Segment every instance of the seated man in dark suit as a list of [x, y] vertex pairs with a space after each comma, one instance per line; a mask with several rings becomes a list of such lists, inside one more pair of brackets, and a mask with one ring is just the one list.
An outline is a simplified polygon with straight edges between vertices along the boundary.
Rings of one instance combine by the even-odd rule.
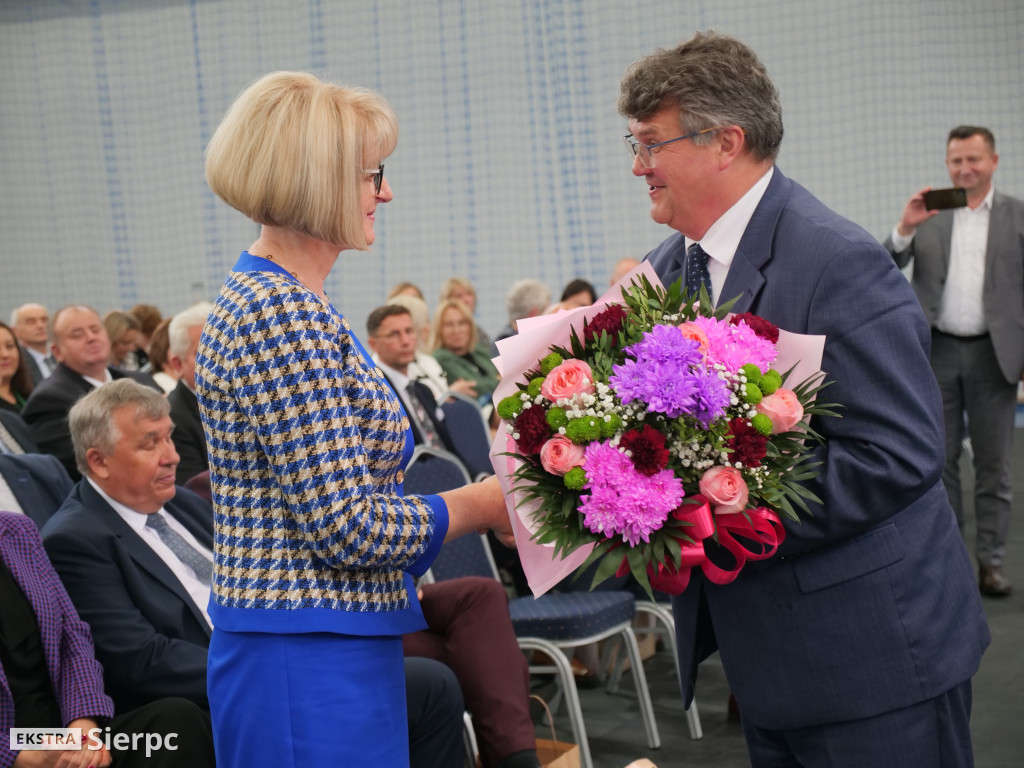
[[19, 414], [0, 408], [0, 454], [7, 453], [17, 454], [26, 453], [38, 453], [39, 449], [31, 435], [29, 428]]
[[74, 480], [80, 477], [76, 464], [67, 420], [68, 410], [84, 394], [108, 381], [129, 377], [158, 390], [158, 385], [146, 374], [122, 371], [109, 366], [111, 347], [108, 335], [98, 313], [85, 306], [68, 306], [57, 311], [51, 320], [52, 352], [59, 363], [55, 371], [33, 390], [21, 413], [40, 449], [57, 457]]
[[[93, 390], [72, 407], [69, 418], [76, 459], [84, 476], [42, 532], [46, 549], [81, 616], [92, 627], [98, 659], [104, 664], [107, 689], [119, 711], [167, 696], [180, 696], [207, 708], [206, 667], [211, 625], [207, 614], [212, 566], [212, 509], [202, 498], [173, 484], [178, 458], [171, 437], [173, 428], [166, 399], [156, 391], [124, 379]], [[407, 669], [407, 694], [410, 711], [410, 741], [413, 753], [428, 756], [444, 753], [453, 739], [460, 744], [462, 698], [453, 675], [442, 665], [424, 660]]]
[[0, 450], [0, 510], [25, 514], [41, 529], [63, 503], [72, 489], [73, 484], [60, 462], [52, 455], [33, 453], [6, 453]]
[[172, 438], [180, 459], [176, 474], [176, 483], [183, 486], [190, 478], [209, 469], [207, 447], [195, 390], [195, 360], [200, 337], [207, 317], [213, 306], [210, 302], [201, 302], [176, 315], [171, 321], [168, 329], [169, 341], [169, 361], [179, 379], [174, 389], [167, 395], [170, 406], [170, 415], [175, 427]]
[[[30, 520], [21, 515], [0, 511], [0, 655], [0, 734], [0, 765], [17, 767], [71, 765], [172, 768], [182, 765], [198, 768], [213, 768], [215, 761], [209, 715], [183, 699], [163, 699], [133, 711], [123, 711], [115, 718], [113, 705], [103, 688], [103, 671], [94, 656], [88, 625], [82, 622], [45, 554], [39, 534]], [[87, 752], [88, 762], [68, 762], [69, 755], [59, 751], [11, 750], [6, 735], [13, 728], [82, 728], [80, 751]]]

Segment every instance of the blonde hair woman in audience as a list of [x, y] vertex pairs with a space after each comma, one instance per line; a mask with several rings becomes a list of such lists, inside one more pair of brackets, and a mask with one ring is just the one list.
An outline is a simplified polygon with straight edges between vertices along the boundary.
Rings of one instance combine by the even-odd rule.
[[477, 345], [476, 327], [470, 310], [462, 301], [447, 300], [440, 303], [434, 318], [431, 337], [431, 346], [434, 356], [444, 370], [450, 385], [459, 380], [467, 380], [473, 383], [473, 394], [481, 406], [487, 405], [500, 378], [497, 370], [491, 360]]
[[19, 413], [33, 388], [33, 384], [30, 372], [24, 360], [24, 355], [10, 327], [0, 321], [0, 408]]
[[403, 295], [415, 297], [425, 301], [425, 297], [419, 287], [412, 283], [403, 281], [392, 287], [387, 296], [387, 303], [391, 303], [391, 299], [397, 296]]
[[[375, 209], [393, 198], [382, 165], [397, 143], [396, 115], [380, 96], [363, 88], [335, 86], [303, 72], [277, 72], [264, 76], [239, 95], [210, 140], [206, 155], [206, 177], [215, 194], [262, 226], [259, 235], [228, 275], [202, 336], [196, 362], [196, 390], [207, 439], [215, 510], [215, 568], [209, 613], [215, 627], [208, 652], [208, 690], [220, 768], [319, 766], [409, 766], [402, 634], [425, 626], [411, 577], [426, 571], [444, 539], [482, 528], [494, 528], [509, 540], [508, 520], [499, 486], [485, 481], [436, 496], [402, 496], [402, 469], [414, 448], [408, 420], [399, 401], [323, 287], [342, 250], [368, 250], [375, 238]], [[346, 263], [347, 274], [359, 274], [370, 262], [361, 256]], [[284, 737], [268, 738], [267, 723], [289, 725]]]
[[141, 327], [137, 319], [129, 313], [118, 310], [112, 310], [103, 315], [103, 323], [106, 329], [111, 345], [111, 365], [122, 370], [138, 370], [138, 362], [135, 353], [139, 339]]
[[[442, 286], [440, 296], [440, 301], [453, 300], [461, 301], [469, 309], [471, 316], [475, 316], [477, 297], [475, 289], [471, 282], [464, 277], [454, 276], [446, 280]], [[476, 347], [484, 354], [491, 358], [496, 357], [498, 353], [494, 343], [484, 329], [474, 320], [477, 338]]]

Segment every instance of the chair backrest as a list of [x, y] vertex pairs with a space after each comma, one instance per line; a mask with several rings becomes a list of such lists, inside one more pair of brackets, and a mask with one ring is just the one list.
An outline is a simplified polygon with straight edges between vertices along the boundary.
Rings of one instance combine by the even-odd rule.
[[470, 483], [471, 479], [466, 469], [457, 457], [446, 451], [421, 445], [416, 447], [406, 468], [403, 484], [404, 492], [408, 494], [435, 494], [454, 489]]
[[445, 543], [437, 557], [431, 565], [430, 571], [436, 582], [469, 576], [475, 576], [498, 579], [498, 573], [485, 535], [472, 532]]
[[461, 393], [448, 390], [439, 400], [445, 419], [445, 424], [456, 453], [474, 478], [494, 472], [489, 458], [490, 446], [490, 431], [475, 400]]

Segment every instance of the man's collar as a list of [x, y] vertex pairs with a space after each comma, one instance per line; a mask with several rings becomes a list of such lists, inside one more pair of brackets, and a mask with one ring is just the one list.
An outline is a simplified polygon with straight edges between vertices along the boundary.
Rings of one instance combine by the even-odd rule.
[[395, 388], [404, 390], [407, 386], [410, 380], [408, 376], [380, 361], [375, 357], [377, 364], [384, 372]]
[[[744, 193], [741, 198], [713, 223], [699, 242], [703, 250], [713, 259], [726, 266], [730, 265], [747, 226], [754, 212], [768, 187], [775, 170], [774, 164]], [[696, 241], [686, 238], [685, 243], [687, 247]]]
[[114, 499], [108, 494], [90, 477], [86, 476], [85, 478], [95, 491], [137, 531], [141, 530], [145, 525], [148, 514], [136, 511]]

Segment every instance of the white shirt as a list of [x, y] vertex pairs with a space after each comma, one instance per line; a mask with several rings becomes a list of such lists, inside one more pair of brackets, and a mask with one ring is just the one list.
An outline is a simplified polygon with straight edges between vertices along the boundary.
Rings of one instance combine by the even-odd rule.
[[[717, 305], [723, 299], [728, 301], [736, 297], [725, 297], [721, 295], [733, 258], [747, 226], [754, 212], [761, 200], [773, 175], [773, 165], [745, 194], [710, 227], [699, 242], [702, 248], [709, 256], [708, 269], [711, 280], [713, 302]], [[697, 241], [685, 238], [686, 247]]]
[[[162, 540], [154, 529], [146, 525], [149, 514], [137, 512], [110, 497], [90, 478], [86, 477], [89, 483], [134, 531], [170, 569], [178, 579], [208, 623], [212, 627], [207, 608], [211, 593], [211, 587], [197, 578], [193, 570], [179, 559]], [[162, 508], [153, 514], [162, 515], [169, 526], [212, 563], [213, 559], [212, 551], [204, 546], [176, 519]]]
[[105, 378], [101, 380], [80, 374], [89, 384], [95, 388], [97, 388], [113, 380], [113, 378], [108, 367], [104, 370]]
[[0, 511], [25, 514], [5, 478], [0, 473]]
[[[984, 315], [983, 291], [989, 224], [995, 188], [991, 186], [981, 204], [974, 209], [967, 207], [956, 208], [953, 212], [953, 224], [947, 273], [934, 324], [937, 329], [946, 333], [959, 336], [970, 336], [982, 334], [987, 331]], [[903, 236], [898, 233], [898, 224], [891, 237], [894, 250], [899, 252], [908, 248], [915, 234]]]
[[21, 348], [27, 353], [32, 356], [38, 367], [42, 376], [44, 379], [52, 374], [54, 367], [52, 359], [47, 355], [27, 346]]

